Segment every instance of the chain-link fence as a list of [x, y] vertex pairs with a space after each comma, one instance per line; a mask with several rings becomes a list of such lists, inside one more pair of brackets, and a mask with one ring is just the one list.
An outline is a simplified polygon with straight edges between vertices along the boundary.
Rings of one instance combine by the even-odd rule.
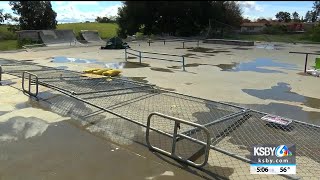
[[[156, 88], [152, 85], [132, 81], [121, 78], [102, 77], [96, 78], [82, 77], [80, 73], [76, 72], [55, 69], [50, 67], [41, 66], [27, 62], [23, 63], [4, 62], [0, 60], [3, 72], [18, 76], [24, 71], [29, 71], [38, 76], [40, 85], [53, 89], [55, 93], [39, 90], [38, 97], [50, 104], [51, 110], [65, 116], [70, 116], [79, 121], [81, 126], [90, 132], [98, 134], [118, 143], [130, 146], [134, 141], [145, 145], [154, 150], [160, 150], [173, 158], [196, 164], [206, 164], [202, 167], [203, 171], [210, 172], [223, 177], [233, 178], [240, 175], [245, 179], [254, 177], [256, 178], [271, 177], [258, 175], [250, 175], [248, 164], [250, 156], [250, 149], [253, 145], [264, 144], [295, 144], [297, 148], [296, 156], [297, 162], [297, 176], [306, 178], [319, 177], [320, 175], [316, 168], [320, 165], [320, 127], [294, 120], [287, 126], [277, 124], [262, 120], [266, 113], [256, 111], [232, 105], [189, 96]], [[284, 178], [277, 176], [271, 176], [273, 178]], [[154, 112], [158, 113], [151, 117]]]

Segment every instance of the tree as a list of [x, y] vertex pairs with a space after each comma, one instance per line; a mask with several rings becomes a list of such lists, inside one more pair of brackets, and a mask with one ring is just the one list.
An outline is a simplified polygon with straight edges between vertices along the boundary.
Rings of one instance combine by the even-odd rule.
[[108, 23], [112, 21], [107, 17], [100, 17], [98, 16], [95, 20], [96, 22], [101, 23]]
[[307, 11], [307, 13], [306, 13], [304, 21], [307, 22], [315, 22], [317, 19], [316, 12], [314, 11]]
[[299, 15], [296, 11], [292, 13], [293, 21], [295, 22], [299, 22], [300, 20], [300, 19]]
[[55, 29], [57, 25], [56, 16], [57, 16], [56, 12], [52, 10], [52, 6], [50, 1], [10, 1], [9, 3], [12, 7], [12, 9], [14, 13], [20, 16], [18, 20], [19, 25], [20, 29], [25, 30], [30, 29], [28, 30], [51, 29]]
[[9, 20], [13, 18], [12, 17], [11, 14], [7, 13], [4, 14], [3, 11], [3, 9], [0, 9], [0, 24], [4, 22], [5, 20]]
[[312, 17], [314, 18], [313, 19], [315, 18], [316, 20], [315, 21], [317, 20], [317, 17], [318, 15], [319, 17], [320, 13], [320, 1], [314, 1], [313, 6], [313, 10], [314, 16], [315, 16], [316, 16], [316, 17]]
[[238, 3], [230, 1], [158, 1], [154, 2], [144, 1], [125, 1], [123, 7], [119, 8], [117, 22], [119, 26], [118, 35], [124, 36], [127, 35], [132, 35], [139, 31], [145, 34], [155, 34], [166, 33], [183, 36], [189, 36], [198, 34], [207, 27], [210, 21], [213, 28], [223, 28], [227, 26], [239, 26], [242, 20], [242, 12]]
[[290, 13], [281, 11], [279, 12], [274, 16], [278, 19], [279, 22], [290, 22], [291, 20]]

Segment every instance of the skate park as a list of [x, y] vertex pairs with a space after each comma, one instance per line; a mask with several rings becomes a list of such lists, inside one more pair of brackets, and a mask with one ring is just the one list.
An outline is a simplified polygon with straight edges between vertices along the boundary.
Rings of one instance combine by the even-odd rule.
[[[314, 85], [319, 81], [317, 77], [304, 75], [304, 55], [288, 53], [292, 51], [317, 52], [319, 45], [259, 42], [252, 46], [229, 45], [204, 43], [196, 39], [194, 41], [180, 40], [137, 41], [128, 42], [131, 49], [101, 50], [99, 45], [86, 46], [70, 44], [72, 37], [65, 40], [51, 40], [55, 46], [33, 47], [26, 51], [1, 53], [2, 75], [3, 102], [8, 102], [6, 96], [14, 92], [24, 98], [20, 101], [10, 102], [5, 112], [14, 112], [18, 114], [36, 109], [47, 110], [34, 116], [48, 121], [49, 127], [63, 123], [73, 128], [72, 133], [81, 130], [107, 141], [117, 144], [117, 148], [129, 150], [163, 165], [170, 164], [166, 168], [175, 175], [171, 178], [226, 178], [235, 179], [241, 175], [245, 179], [252, 177], [263, 177], [249, 174], [248, 164], [245, 160], [248, 153], [247, 147], [253, 143], [271, 142], [277, 138], [283, 141], [299, 144], [303, 149], [296, 162], [302, 164], [297, 170], [297, 177], [308, 178], [319, 176], [313, 171], [318, 165], [318, 156], [309, 151], [317, 148], [317, 130], [319, 123], [319, 98], [317, 94], [319, 87]], [[212, 142], [206, 165], [198, 169], [167, 157], [149, 150], [146, 138], [148, 115], [155, 111], [204, 126], [227, 116], [235, 116], [225, 123], [208, 126], [210, 134], [217, 138]], [[122, 70], [121, 76], [111, 81], [116, 83], [99, 87], [100, 81], [95, 80], [88, 84], [84, 77], [77, 85], [71, 82], [72, 77], [78, 78], [83, 71], [90, 68], [106, 68], [104, 67]], [[170, 152], [171, 140], [153, 131], [159, 130], [169, 133], [173, 133], [174, 122], [160, 116], [151, 121], [150, 143]], [[260, 112], [273, 114], [299, 121], [304, 123], [293, 123], [294, 129], [266, 127], [261, 118]], [[22, 74], [25, 70], [38, 76], [39, 88], [36, 97], [21, 92]], [[195, 144], [185, 139], [177, 142], [177, 150], [183, 158], [193, 155], [197, 164], [205, 161], [204, 152], [197, 159], [194, 154], [200, 149]], [[207, 139], [203, 130], [185, 134], [203, 142]], [[182, 125], [178, 132], [188, 132], [194, 128], [189, 125]], [[56, 79], [71, 78], [66, 85]], [[265, 178], [288, 178], [279, 175], [275, 176], [266, 175]], [[103, 95], [101, 90], [110, 88], [109, 95]], [[34, 137], [41, 137], [42, 133], [47, 134], [44, 129]], [[310, 55], [309, 67], [316, 56]], [[53, 113], [41, 118], [41, 113]], [[261, 134], [255, 134], [257, 129], [263, 129]], [[247, 134], [254, 134], [256, 138], [250, 138]], [[35, 93], [34, 84], [30, 93]], [[10, 117], [5, 113], [3, 119]], [[157, 96], [151, 95], [154, 90]], [[229, 127], [229, 132], [224, 131]]]

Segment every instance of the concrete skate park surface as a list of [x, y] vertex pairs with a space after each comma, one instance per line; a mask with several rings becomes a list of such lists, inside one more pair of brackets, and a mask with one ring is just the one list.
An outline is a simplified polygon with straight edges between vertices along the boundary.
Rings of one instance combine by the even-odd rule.
[[[186, 55], [186, 72], [182, 71], [181, 63], [161, 61], [143, 58], [142, 62], [144, 66], [139, 66], [135, 63], [125, 63], [124, 56], [124, 50], [100, 50], [99, 46], [89, 47], [77, 47], [65, 49], [49, 49], [37, 48], [27, 52], [20, 52], [0, 53], [2, 59], [31, 60], [40, 64], [72, 70], [81, 71], [91, 67], [104, 67], [97, 61], [106, 63], [106, 67], [116, 67], [123, 68], [122, 75], [139, 81], [152, 83], [160, 87], [195, 96], [208, 99], [233, 103], [259, 110], [315, 124], [320, 124], [320, 93], [319, 78], [301, 75], [304, 67], [304, 55], [289, 54], [289, 51], [298, 51], [315, 52], [319, 50], [320, 45], [286, 44], [276, 43], [276, 46], [268, 46], [265, 42], [253, 47], [243, 47], [231, 45], [206, 44], [200, 43], [200, 48], [196, 48], [196, 42], [186, 43], [183, 50], [181, 42], [171, 42], [164, 45], [160, 42], [151, 43], [149, 47], [147, 42], [128, 43], [132, 49], [182, 55]], [[26, 96], [12, 87], [0, 86], [1, 92], [1, 105], [0, 115], [1, 128], [11, 127], [12, 131], [1, 134], [1, 151], [1, 177], [9, 179], [22, 177], [12, 169], [20, 168], [21, 172], [27, 173], [27, 179], [34, 179], [46, 177], [54, 179], [61, 179], [80, 178], [82, 174], [101, 179], [108, 177], [111, 173], [116, 174], [112, 179], [123, 179], [134, 178], [130, 175], [135, 169], [142, 174], [136, 179], [170, 179], [193, 179], [201, 177], [179, 169], [170, 163], [164, 163], [146, 149], [127, 141], [106, 132], [111, 129], [101, 125], [88, 129], [64, 118], [69, 117], [68, 112], [62, 117], [50, 111], [43, 111], [44, 107], [39, 105], [40, 101], [31, 100]], [[240, 175], [244, 179], [249, 178], [249, 165], [235, 161], [225, 161], [231, 158], [214, 151], [210, 154], [218, 159], [216, 164], [211, 164], [215, 170], [210, 178], [222, 176], [226, 178], [237, 179]], [[28, 131], [24, 129], [20, 134], [15, 130], [26, 118], [37, 130]], [[129, 54], [128, 61], [138, 63], [138, 59]], [[314, 56], [309, 56], [309, 63], [314, 64]], [[35, 166], [28, 168], [24, 165], [35, 162]], [[68, 57], [66, 62], [56, 57]], [[111, 142], [96, 137], [107, 137]], [[14, 86], [20, 87], [22, 82], [17, 82]], [[142, 152], [139, 156], [132, 152]], [[118, 127], [126, 126], [121, 122]], [[21, 160], [12, 159], [13, 155]], [[282, 178], [277, 175], [271, 178]], [[182, 60], [173, 57], [169, 59]], [[4, 76], [4, 80], [11, 78]], [[133, 163], [123, 162], [119, 159]], [[28, 116], [24, 115], [34, 112]]]

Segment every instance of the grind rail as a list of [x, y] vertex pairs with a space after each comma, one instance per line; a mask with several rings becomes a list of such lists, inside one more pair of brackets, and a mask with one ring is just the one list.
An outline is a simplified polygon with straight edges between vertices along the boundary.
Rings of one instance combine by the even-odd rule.
[[78, 72], [58, 69], [28, 62], [16, 61], [0, 61], [0, 77], [4, 73], [17, 76], [22, 78], [22, 90], [31, 96], [38, 96], [38, 86], [41, 85], [50, 88], [77, 100], [136, 124], [146, 129], [145, 139], [148, 147], [163, 154], [197, 168], [205, 168], [208, 161], [214, 162], [214, 158], [210, 156], [210, 148], [249, 163], [250, 149], [253, 145], [262, 144], [295, 144], [297, 148], [296, 154], [298, 167], [303, 168], [303, 172], [312, 176], [317, 171], [320, 161], [320, 126], [294, 120], [289, 125], [285, 126], [265, 121], [261, 119], [266, 113], [226, 103], [199, 98], [158, 88], [153, 85], [115, 77], [106, 77], [92, 78]]

